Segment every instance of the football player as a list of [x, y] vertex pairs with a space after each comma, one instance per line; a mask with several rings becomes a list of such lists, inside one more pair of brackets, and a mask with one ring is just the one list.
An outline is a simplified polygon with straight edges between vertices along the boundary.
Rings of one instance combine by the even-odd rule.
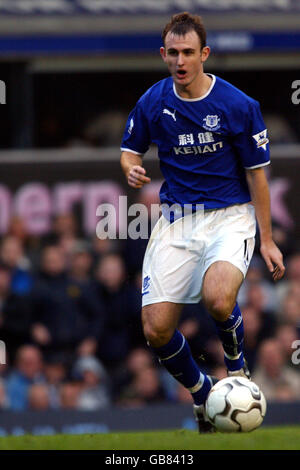
[[121, 165], [130, 187], [139, 188], [151, 181], [143, 166], [143, 157], [152, 142], [157, 145], [161, 169], [164, 179], [160, 192], [162, 215], [152, 233], [146, 250], [143, 267], [142, 320], [145, 337], [162, 365], [191, 392], [194, 402], [194, 411], [200, 432], [214, 431], [205, 416], [205, 400], [215, 380], [200, 370], [192, 355], [187, 341], [177, 328], [183, 304], [203, 302], [214, 321], [224, 349], [224, 359], [229, 375], [250, 376], [243, 354], [243, 319], [236, 298], [247, 271], [254, 249], [257, 217], [260, 234], [260, 252], [275, 281], [281, 279], [285, 270], [281, 253], [272, 239], [269, 190], [264, 167], [270, 163], [268, 134], [261, 113], [259, 103], [226, 81], [212, 74], [204, 72], [204, 65], [211, 51], [206, 42], [206, 33], [201, 17], [184, 12], [173, 16], [162, 32], [163, 45], [160, 52], [171, 76], [153, 85], [139, 100], [129, 116], [122, 143]]

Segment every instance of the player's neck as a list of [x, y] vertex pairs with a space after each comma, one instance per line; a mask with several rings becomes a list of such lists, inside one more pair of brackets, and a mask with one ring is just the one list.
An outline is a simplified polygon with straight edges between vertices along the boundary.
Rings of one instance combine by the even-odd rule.
[[200, 98], [206, 94], [211, 86], [212, 78], [208, 75], [202, 72], [193, 82], [186, 86], [184, 85], [180, 85], [176, 83], [175, 84], [176, 91], [179, 96], [185, 99], [195, 99]]

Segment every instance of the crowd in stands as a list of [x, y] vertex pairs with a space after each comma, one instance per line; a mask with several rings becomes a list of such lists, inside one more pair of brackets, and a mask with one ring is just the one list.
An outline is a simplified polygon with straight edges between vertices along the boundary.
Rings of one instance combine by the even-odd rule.
[[[23, 221], [17, 217], [12, 218], [9, 230], [0, 241], [0, 339], [6, 343], [6, 364], [0, 364], [0, 408], [13, 411], [59, 409], [96, 410], [112, 406], [137, 407], [162, 401], [191, 403], [190, 394], [171, 377], [159, 364], [148, 347], [142, 333], [140, 318], [141, 304], [141, 269], [146, 240], [114, 240], [83, 237], [78, 227], [79, 223], [74, 214], [57, 215], [53, 223], [51, 233], [41, 237], [33, 237], [28, 234]], [[295, 349], [300, 347], [300, 248], [281, 227], [277, 227], [278, 243], [283, 252], [287, 270], [283, 280], [274, 284], [259, 253], [258, 243], [245, 281], [238, 295], [238, 301], [243, 312], [245, 332], [245, 352], [254, 381], [262, 387], [267, 400], [292, 401], [300, 399], [300, 356]], [[179, 328], [188, 340], [194, 355], [202, 369], [221, 378], [227, 375], [223, 360], [223, 351], [208, 313], [201, 303], [184, 306]]]

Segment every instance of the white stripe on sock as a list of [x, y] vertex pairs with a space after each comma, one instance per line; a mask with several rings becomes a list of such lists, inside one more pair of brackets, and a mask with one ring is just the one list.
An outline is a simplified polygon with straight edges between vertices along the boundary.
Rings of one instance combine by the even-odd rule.
[[236, 330], [241, 323], [242, 321], [242, 316], [239, 316], [235, 324], [230, 327], [226, 329], [221, 328], [225, 332], [229, 332], [233, 330]]
[[177, 351], [171, 355], [165, 358], [160, 358], [161, 361], [166, 361], [172, 358], [178, 354], [179, 354], [179, 352], [183, 349], [185, 342], [185, 338], [182, 334], [183, 341], [181, 346], [178, 351]]
[[227, 359], [231, 360], [235, 360], [239, 359], [242, 353], [241, 351], [238, 355], [234, 355], [234, 356], [227, 354], [224, 350], [224, 354]]
[[192, 393], [194, 393], [198, 391], [202, 388], [205, 378], [203, 374], [200, 371], [200, 374], [198, 382], [192, 387], [187, 389]]

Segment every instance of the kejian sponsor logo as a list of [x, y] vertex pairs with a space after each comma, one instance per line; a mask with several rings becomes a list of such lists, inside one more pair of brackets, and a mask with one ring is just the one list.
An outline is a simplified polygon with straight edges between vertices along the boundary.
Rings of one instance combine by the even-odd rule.
[[209, 153], [213, 153], [223, 148], [223, 142], [221, 142], [223, 141], [217, 142], [210, 145], [206, 145], [202, 146], [198, 145], [194, 146], [174, 147], [173, 148], [175, 155], [185, 155], [189, 154], [196, 155]]

